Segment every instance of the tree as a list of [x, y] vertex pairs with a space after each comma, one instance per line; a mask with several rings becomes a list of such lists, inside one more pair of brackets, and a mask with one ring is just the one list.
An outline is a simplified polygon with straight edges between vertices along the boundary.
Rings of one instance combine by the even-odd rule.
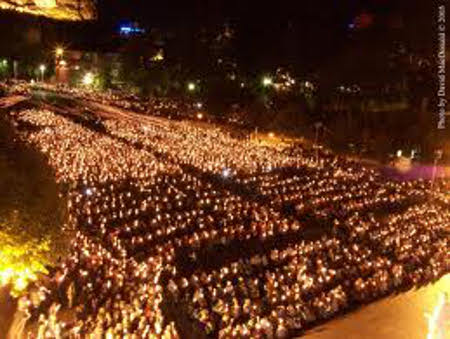
[[14, 136], [5, 122], [0, 120], [0, 189], [1, 193], [0, 198], [0, 286], [12, 282], [17, 292], [25, 287], [28, 281], [33, 280], [37, 274], [46, 272], [46, 266], [55, 261], [64, 251], [65, 238], [61, 237], [62, 225], [64, 218], [64, 200], [58, 196], [59, 189], [54, 181], [52, 172], [38, 153], [22, 145], [13, 142]]

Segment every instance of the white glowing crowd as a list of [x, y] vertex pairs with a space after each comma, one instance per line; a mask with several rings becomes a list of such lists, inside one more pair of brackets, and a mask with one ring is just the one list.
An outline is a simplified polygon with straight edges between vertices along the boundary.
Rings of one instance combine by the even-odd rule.
[[426, 181], [395, 182], [353, 160], [322, 150], [317, 158], [315, 151], [300, 147], [267, 147], [234, 138], [217, 126], [201, 127], [191, 123], [158, 119], [151, 123], [132, 120], [104, 120], [105, 132], [95, 131], [49, 111], [30, 110], [13, 113], [12, 117], [19, 127], [21, 138], [45, 155], [67, 200], [67, 232], [73, 238], [67, 255], [47, 278], [34, 283], [20, 302], [22, 312], [29, 318], [26, 330], [30, 338], [288, 338], [354, 307], [404, 289], [433, 281], [450, 270], [449, 240], [450, 212], [444, 201], [434, 201]]

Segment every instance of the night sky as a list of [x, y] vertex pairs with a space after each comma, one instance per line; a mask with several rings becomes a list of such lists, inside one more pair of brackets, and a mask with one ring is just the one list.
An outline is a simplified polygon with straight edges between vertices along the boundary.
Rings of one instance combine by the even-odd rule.
[[286, 20], [316, 20], [317, 24], [327, 20], [329, 28], [349, 22], [359, 13], [363, 11], [368, 11], [376, 15], [384, 15], [397, 12], [405, 12], [415, 8], [416, 3], [424, 3], [428, 1], [408, 0], [312, 0], [290, 1], [260, 1], [224, 0], [209, 1], [203, 0], [180, 1], [174, 0], [154, 1], [132, 0], [99, 0], [98, 4], [100, 21], [111, 22], [124, 18], [134, 19], [151, 26], [167, 26], [200, 22], [204, 24], [226, 20], [233, 22], [245, 22], [250, 25], [255, 24], [265, 24]]
[[351, 31], [350, 27], [358, 16], [362, 14], [368, 14], [373, 21], [369, 23], [369, 29], [375, 28], [381, 31], [386, 28], [386, 21], [401, 16], [404, 24], [413, 26], [426, 25], [431, 27], [430, 18], [426, 17], [421, 23], [420, 18], [431, 11], [432, 5], [429, 1], [421, 0], [312, 0], [282, 1], [204, 0], [179, 1], [175, 0], [152, 1], [136, 0], [98, 0], [99, 18], [99, 24], [113, 28], [122, 20], [127, 19], [139, 22], [144, 27], [148, 29], [155, 28], [170, 29], [188, 27], [196, 27], [213, 28], [223, 24], [228, 23], [237, 29], [238, 34], [250, 34], [253, 38], [264, 37], [267, 33], [277, 35], [295, 34], [301, 36], [305, 43], [315, 44], [326, 41], [330, 47], [335, 48], [346, 42]]
[[[61, 23], [56, 35], [53, 31], [56, 24], [39, 24], [45, 32], [44, 44], [52, 46], [57, 42], [74, 49], [86, 49], [104, 51], [117, 51], [123, 43], [117, 34], [119, 23], [123, 20], [137, 21], [141, 26], [149, 31], [155, 28], [164, 33], [173, 36], [172, 40], [168, 39], [167, 46], [180, 46], [182, 52], [195, 44], [198, 32], [205, 31], [213, 35], [227, 24], [234, 29], [233, 51], [240, 63], [241, 68], [248, 70], [257, 69], [270, 69], [276, 66], [294, 65], [298, 71], [308, 73], [322, 68], [331, 70], [338, 61], [334, 58], [347, 54], [356, 49], [365, 51], [368, 46], [373, 47], [378, 41], [386, 41], [386, 47], [397, 39], [420, 51], [422, 47], [433, 43], [432, 19], [433, 5], [427, 0], [299, 0], [295, 1], [209, 0], [162, 0], [158, 1], [142, 0], [97, 0], [98, 20], [94, 22], [78, 23]], [[24, 27], [17, 25], [17, 34], [3, 35], [5, 48], [20, 38]], [[5, 29], [18, 20], [5, 13], [2, 18]], [[351, 27], [361, 15], [366, 28]], [[402, 30], [392, 30], [389, 23], [396, 20], [402, 25]], [[30, 23], [45, 22], [45, 19], [29, 18]], [[5, 49], [3, 55], [15, 54]], [[182, 58], [186, 55], [182, 53], [176, 57]]]

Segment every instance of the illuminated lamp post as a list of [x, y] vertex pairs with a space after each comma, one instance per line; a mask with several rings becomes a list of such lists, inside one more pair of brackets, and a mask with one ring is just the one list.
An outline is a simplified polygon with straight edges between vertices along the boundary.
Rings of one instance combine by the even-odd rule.
[[189, 82], [187, 86], [188, 91], [192, 92], [196, 90], [196, 84], [193, 82]]
[[273, 83], [273, 81], [271, 77], [265, 76], [264, 78], [263, 76], [262, 83], [264, 87], [268, 87], [272, 85]]
[[42, 63], [39, 67], [39, 69], [41, 73], [41, 79], [43, 83], [44, 81], [44, 77], [46, 69], [46, 66], [43, 64]]
[[55, 73], [57, 82], [62, 82], [63, 74], [63, 73], [62, 69], [66, 67], [66, 62], [63, 58], [65, 52], [63, 48], [59, 46], [57, 47], [56, 47], [54, 52], [55, 54]]
[[92, 85], [94, 81], [94, 77], [92, 73], [90, 72], [89, 72], [85, 74], [82, 80], [82, 83], [87, 86], [88, 86]]
[[61, 47], [57, 47], [55, 50], [55, 54], [57, 58], [59, 58], [63, 57], [64, 53], [64, 49]]

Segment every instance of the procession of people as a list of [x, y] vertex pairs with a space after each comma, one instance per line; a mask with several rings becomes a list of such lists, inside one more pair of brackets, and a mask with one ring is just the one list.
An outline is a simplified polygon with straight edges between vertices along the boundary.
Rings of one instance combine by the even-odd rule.
[[68, 118], [43, 109], [13, 112], [12, 118], [21, 128], [20, 137], [45, 155], [66, 200], [68, 217], [65, 229], [72, 237], [68, 254], [51, 272], [47, 280], [38, 280], [31, 285], [21, 301], [29, 315], [26, 331], [29, 338], [182, 338], [186, 337], [249, 338], [287, 338], [356, 306], [399, 291], [434, 281], [450, 270], [449, 243], [450, 212], [446, 204], [430, 198], [429, 183], [422, 180], [403, 182], [391, 181], [373, 169], [325, 149], [313, 150], [299, 146], [264, 146], [245, 139], [238, 139], [216, 126], [199, 126], [188, 121], [173, 121], [161, 118], [153, 123], [136, 120], [104, 120], [105, 131], [99, 133]]

